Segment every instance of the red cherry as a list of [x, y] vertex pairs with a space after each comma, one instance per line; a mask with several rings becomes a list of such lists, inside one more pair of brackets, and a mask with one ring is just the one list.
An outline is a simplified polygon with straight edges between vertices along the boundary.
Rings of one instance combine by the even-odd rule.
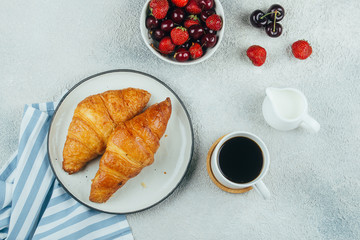
[[185, 61], [189, 60], [190, 56], [190, 52], [185, 48], [178, 48], [174, 56], [177, 61], [181, 62], [185, 62]]
[[197, 2], [200, 7], [205, 10], [209, 10], [213, 8], [214, 6], [214, 0], [198, 0]]
[[210, 33], [206, 34], [202, 37], [201, 42], [202, 45], [208, 48], [211, 48], [215, 46], [217, 42], [217, 38], [215, 34], [211, 34]]

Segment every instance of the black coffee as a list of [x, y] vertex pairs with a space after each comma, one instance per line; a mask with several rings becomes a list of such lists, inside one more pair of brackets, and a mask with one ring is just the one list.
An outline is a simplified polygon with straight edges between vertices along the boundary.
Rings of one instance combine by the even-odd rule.
[[220, 150], [219, 157], [219, 163], [220, 169], [225, 177], [229, 180], [236, 183], [246, 183], [250, 182], [256, 178], [260, 173], [262, 169], [263, 165], [263, 156], [260, 146], [252, 140], [248, 138], [244, 137], [235, 137], [226, 141], [223, 145]]

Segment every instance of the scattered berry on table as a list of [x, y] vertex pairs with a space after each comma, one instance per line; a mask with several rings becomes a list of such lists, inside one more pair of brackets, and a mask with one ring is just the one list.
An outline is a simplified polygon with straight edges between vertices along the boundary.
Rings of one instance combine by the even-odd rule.
[[283, 31], [282, 25], [278, 23], [277, 23], [270, 22], [266, 25], [265, 30], [268, 36], [273, 37], [279, 37], [282, 33], [282, 29]]
[[312, 53], [312, 48], [309, 43], [305, 40], [301, 40], [294, 42], [292, 45], [292, 52], [295, 58], [297, 58], [301, 60], [303, 60], [309, 57]]
[[247, 49], [247, 55], [252, 62], [254, 66], [260, 66], [264, 64], [266, 59], [266, 50], [262, 47], [257, 45], [253, 45]]
[[278, 4], [274, 4], [268, 9], [267, 13], [269, 13], [268, 18], [270, 20], [274, 22], [275, 20], [275, 14], [276, 16], [276, 21], [280, 21], [284, 18], [285, 14], [285, 11], [283, 7]]
[[252, 26], [259, 28], [264, 27], [266, 32], [268, 36], [275, 38], [275, 37], [279, 37], [282, 33], [283, 29], [282, 25], [277, 22], [279, 22], [283, 19], [285, 15], [285, 11], [283, 7], [278, 4], [273, 4], [268, 10], [265, 14], [262, 10], [255, 10], [250, 16], [250, 22]]
[[267, 16], [266, 18], [265, 13], [260, 10], [256, 10], [251, 14], [250, 18], [250, 22], [253, 26], [258, 28], [265, 27], [268, 21]]

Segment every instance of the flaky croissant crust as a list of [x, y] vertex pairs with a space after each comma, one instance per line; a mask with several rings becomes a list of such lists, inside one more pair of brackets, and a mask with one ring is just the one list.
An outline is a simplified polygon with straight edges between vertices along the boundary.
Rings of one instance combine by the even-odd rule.
[[134, 88], [127, 88], [127, 89], [107, 91], [103, 93], [90, 96], [86, 98], [77, 105], [71, 122], [69, 127], [67, 136], [63, 151], [63, 169], [70, 174], [77, 172], [91, 160], [104, 153], [110, 135], [118, 124], [130, 119], [142, 111], [147, 104], [151, 95], [147, 91]]
[[171, 102], [169, 97], [165, 101], [151, 106], [141, 114], [126, 122], [120, 123], [109, 139], [106, 150], [100, 161], [99, 169], [92, 183], [90, 197], [89, 199], [94, 202], [101, 203], [106, 201], [121, 187], [130, 179], [138, 175], [143, 168], [153, 163], [154, 159], [154, 155], [158, 149], [160, 145], [159, 141], [165, 132], [171, 113]]

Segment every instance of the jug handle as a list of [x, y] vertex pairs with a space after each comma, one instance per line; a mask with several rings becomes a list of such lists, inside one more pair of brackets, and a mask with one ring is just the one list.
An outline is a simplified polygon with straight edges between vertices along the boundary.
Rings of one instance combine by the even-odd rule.
[[310, 127], [314, 132], [318, 132], [320, 129], [320, 124], [313, 118], [307, 114], [303, 119], [302, 125], [304, 126], [305, 123], [305, 127]]

